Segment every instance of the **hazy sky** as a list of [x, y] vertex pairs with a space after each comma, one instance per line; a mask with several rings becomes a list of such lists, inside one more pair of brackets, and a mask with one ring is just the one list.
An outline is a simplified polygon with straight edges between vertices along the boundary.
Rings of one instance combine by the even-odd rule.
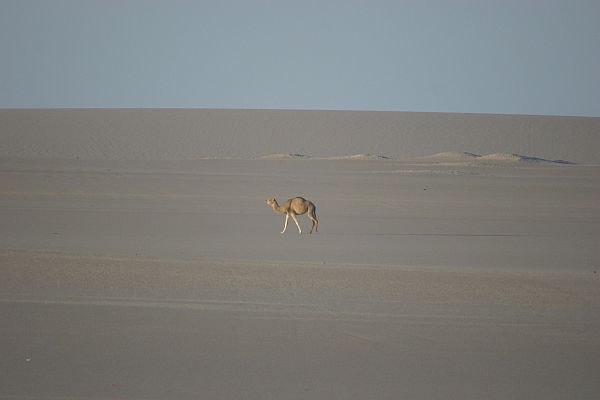
[[600, 0], [439, 0], [435, 1], [319, 0], [227, 1], [127, 0], [0, 0], [0, 107], [177, 107], [335, 109], [470, 112], [600, 116]]

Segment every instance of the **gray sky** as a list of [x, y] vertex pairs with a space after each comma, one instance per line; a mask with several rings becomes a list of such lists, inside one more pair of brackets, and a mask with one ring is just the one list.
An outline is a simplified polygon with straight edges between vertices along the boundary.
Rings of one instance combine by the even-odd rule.
[[0, 0], [0, 107], [180, 107], [334, 109], [467, 112], [600, 116], [600, 0], [451, 0], [424, 1], [332, 0], [214, 1], [62, 0]]

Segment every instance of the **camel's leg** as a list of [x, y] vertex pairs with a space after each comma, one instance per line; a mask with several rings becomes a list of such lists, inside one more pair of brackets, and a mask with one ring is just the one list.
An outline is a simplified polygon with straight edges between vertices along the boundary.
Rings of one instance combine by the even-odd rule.
[[318, 232], [318, 221], [315, 214], [315, 211], [314, 206], [312, 210], [309, 210], [308, 216], [311, 220], [312, 221], [312, 225], [310, 233], [311, 235], [314, 227], [315, 232]]
[[287, 213], [285, 219], [284, 227], [282, 232], [280, 232], [281, 234], [285, 233], [285, 232], [287, 228], [289, 216]]
[[293, 214], [291, 214], [292, 219], [293, 219], [297, 226], [300, 234], [302, 234], [302, 231], [297, 219], [295, 215]]
[[310, 232], [311, 235], [313, 233], [313, 229], [315, 229], [315, 232], [318, 232], [317, 225], [318, 225], [318, 221], [316, 219], [309, 215], [309, 219], [310, 218], [312, 222], [312, 226]]

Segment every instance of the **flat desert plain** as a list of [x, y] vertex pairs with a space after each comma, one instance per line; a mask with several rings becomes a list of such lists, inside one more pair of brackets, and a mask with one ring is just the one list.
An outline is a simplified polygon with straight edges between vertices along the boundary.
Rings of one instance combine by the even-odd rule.
[[[415, 161], [272, 159], [264, 160], [202, 160], [185, 162], [4, 160], [0, 164], [1, 269], [0, 292], [0, 399], [86, 399], [343, 399], [595, 399], [600, 394], [600, 167], [530, 163], [440, 163], [425, 159]], [[280, 235], [284, 221], [263, 203], [271, 195], [281, 200], [299, 194], [317, 203], [319, 233], [299, 235], [293, 223]], [[306, 233], [311, 225], [304, 215], [300, 219]]]

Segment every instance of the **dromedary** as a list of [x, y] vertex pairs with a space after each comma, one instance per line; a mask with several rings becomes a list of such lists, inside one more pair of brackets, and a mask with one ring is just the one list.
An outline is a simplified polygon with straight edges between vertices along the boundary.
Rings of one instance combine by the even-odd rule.
[[318, 221], [316, 215], [316, 208], [315, 204], [301, 197], [296, 197], [286, 201], [283, 206], [280, 206], [275, 198], [270, 198], [265, 201], [277, 214], [281, 214], [285, 213], [285, 222], [282, 234], [286, 232], [289, 216], [293, 219], [297, 226], [300, 234], [302, 234], [301, 228], [295, 215], [301, 215], [307, 213], [308, 217], [311, 219], [312, 223], [310, 234], [312, 234], [313, 228], [318, 233]]

